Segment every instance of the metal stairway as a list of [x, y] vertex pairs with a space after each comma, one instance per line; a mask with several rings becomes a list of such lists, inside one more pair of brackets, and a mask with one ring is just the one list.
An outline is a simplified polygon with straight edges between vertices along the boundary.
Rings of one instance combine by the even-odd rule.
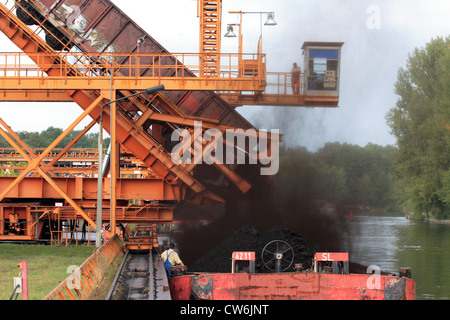
[[221, 10], [222, 2], [221, 0], [211, 1], [213, 0], [199, 0], [200, 32], [200, 39], [201, 69], [200, 71], [203, 76], [220, 77], [220, 62], [219, 55], [221, 51], [221, 18], [222, 14]]

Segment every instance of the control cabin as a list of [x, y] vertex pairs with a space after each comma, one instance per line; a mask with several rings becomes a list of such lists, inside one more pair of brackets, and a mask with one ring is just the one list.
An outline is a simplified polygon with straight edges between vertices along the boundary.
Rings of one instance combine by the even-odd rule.
[[304, 42], [303, 46], [302, 46], [304, 58], [304, 92], [305, 96], [321, 96], [338, 97], [339, 95], [340, 79], [340, 71], [341, 49], [344, 43], [342, 42]]

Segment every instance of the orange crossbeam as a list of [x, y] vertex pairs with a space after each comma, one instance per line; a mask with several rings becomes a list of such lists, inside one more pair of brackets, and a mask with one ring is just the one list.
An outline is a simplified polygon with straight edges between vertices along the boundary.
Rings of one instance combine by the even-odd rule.
[[[121, 178], [117, 180], [117, 200], [139, 199], [153, 201], [178, 201], [182, 199], [183, 194], [182, 189], [179, 185], [169, 183], [159, 179], [143, 179]], [[25, 177], [13, 188], [5, 194], [4, 199], [20, 199], [24, 198], [33, 199], [62, 199], [61, 195], [42, 177]], [[74, 200], [96, 200], [97, 196], [97, 178], [71, 177], [53, 177], [52, 179], [57, 186], [69, 197]], [[10, 184], [14, 181], [15, 177], [0, 177], [0, 192], [4, 191]], [[110, 199], [110, 179], [105, 177], [103, 192], [103, 199], [107, 200]]]
[[[137, 79], [130, 79], [126, 77], [121, 77], [115, 76], [113, 82], [113, 88], [119, 90], [124, 90], [132, 87], [136, 90], [144, 90], [147, 88], [164, 84], [166, 91], [177, 91], [181, 90], [190, 91], [224, 91], [232, 89], [238, 91], [253, 91], [264, 90], [263, 86], [259, 85], [255, 87], [252, 79], [231, 80], [224, 78], [212, 78], [210, 79], [192, 78], [179, 79], [171, 77], [151, 78], [153, 77], [141, 77]], [[25, 88], [29, 90], [51, 90], [52, 88], [58, 90], [97, 90], [95, 89], [108, 90], [111, 88], [111, 78], [101, 77], [89, 78], [91, 77], [72, 77], [62, 78], [59, 76], [52, 77], [52, 76], [42, 78], [30, 76], [16, 77], [12, 76], [4, 77], [0, 77], [0, 88], [7, 90], [12, 90], [21, 88]]]
[[219, 93], [220, 97], [230, 105], [234, 107], [239, 107], [244, 105], [265, 106], [294, 106], [314, 107], [331, 108], [337, 108], [339, 105], [339, 97], [325, 96], [310, 96], [286, 94], [269, 94], [265, 93], [259, 94], [223, 93]]
[[0, 101], [17, 102], [74, 102], [63, 90], [35, 90], [13, 89], [6, 89], [2, 88], [0, 91]]
[[[123, 223], [171, 223], [173, 220], [173, 215], [174, 207], [159, 205], [129, 206], [119, 206], [116, 207], [115, 214], [115, 219], [118, 224]], [[75, 220], [80, 219], [79, 215], [70, 207], [66, 206], [55, 211], [58, 207], [48, 208], [54, 211], [49, 214], [49, 218], [55, 220]], [[84, 206], [83, 209], [87, 216], [94, 221], [96, 220], [97, 209], [92, 207]], [[111, 222], [110, 207], [105, 205], [102, 216], [102, 221], [107, 222]], [[41, 208], [36, 209], [41, 211]]]

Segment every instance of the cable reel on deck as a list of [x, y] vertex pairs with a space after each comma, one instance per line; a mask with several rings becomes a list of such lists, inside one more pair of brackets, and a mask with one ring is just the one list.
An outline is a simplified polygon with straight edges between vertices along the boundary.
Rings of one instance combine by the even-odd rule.
[[292, 264], [294, 260], [294, 252], [291, 246], [286, 242], [282, 240], [274, 240], [270, 242], [263, 248], [261, 256], [263, 262], [266, 268], [277, 273], [283, 272], [287, 270]]

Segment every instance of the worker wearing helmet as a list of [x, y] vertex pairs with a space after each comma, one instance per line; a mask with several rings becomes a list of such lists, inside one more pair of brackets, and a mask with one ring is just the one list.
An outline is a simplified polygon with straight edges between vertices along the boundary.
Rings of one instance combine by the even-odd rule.
[[171, 276], [171, 268], [176, 265], [178, 264], [182, 266], [185, 266], [179, 257], [179, 256], [174, 250], [175, 244], [171, 243], [168, 250], [164, 251], [161, 255], [161, 257], [164, 262], [164, 266], [169, 279]]

